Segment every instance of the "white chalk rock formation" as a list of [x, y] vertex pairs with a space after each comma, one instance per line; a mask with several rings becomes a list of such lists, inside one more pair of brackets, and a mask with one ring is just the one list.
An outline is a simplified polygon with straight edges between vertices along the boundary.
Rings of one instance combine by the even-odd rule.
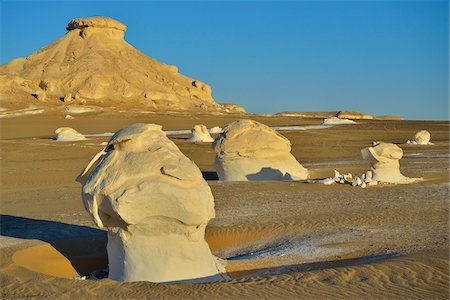
[[78, 132], [74, 129], [69, 127], [63, 127], [56, 129], [55, 133], [56, 135], [56, 141], [72, 141], [85, 140], [86, 138], [84, 135]]
[[213, 147], [216, 153], [215, 166], [220, 180], [231, 181], [274, 180], [302, 180], [308, 178], [308, 171], [295, 158], [291, 153], [291, 145], [288, 139], [267, 126], [252, 120], [239, 120], [227, 125], [217, 137], [213, 144]]
[[415, 134], [415, 140], [416, 144], [425, 145], [429, 144], [431, 136], [429, 132], [426, 130], [421, 130]]
[[[394, 144], [388, 143], [380, 143], [374, 146], [362, 149], [361, 152], [364, 159], [370, 161], [372, 168], [371, 182], [398, 183], [410, 183], [418, 180], [421, 178], [409, 178], [400, 173], [400, 164], [399, 162], [403, 155], [403, 152], [401, 148]], [[368, 176], [366, 173], [366, 181]]]
[[333, 125], [350, 124], [356, 124], [356, 122], [352, 120], [347, 119], [343, 119], [336, 117], [331, 117], [323, 120], [323, 125]]
[[96, 155], [77, 179], [82, 185], [82, 198], [86, 209], [99, 227], [108, 229], [108, 240], [109, 278], [119, 281], [136, 281], [169, 282], [210, 277], [219, 274], [222, 270], [217, 258], [213, 256], [204, 238], [206, 225], [215, 215], [213, 195], [197, 166], [182, 153], [173, 142], [169, 140], [159, 125], [149, 124], [134, 124], [120, 130], [114, 134], [103, 151]]
[[200, 125], [195, 125], [191, 130], [191, 137], [187, 139], [192, 142], [213, 142], [214, 140], [210, 135], [206, 126], [202, 124], [198, 124]]
[[217, 126], [215, 126], [211, 128], [210, 127], [209, 132], [211, 134], [218, 134], [222, 132], [222, 128]]
[[60, 105], [60, 98], [69, 103], [84, 103], [106, 107], [134, 107], [149, 110], [173, 110], [234, 112], [244, 110], [238, 106], [219, 105], [212, 97], [210, 86], [200, 81], [180, 74], [177, 67], [162, 63], [145, 55], [126, 42], [124, 38], [127, 27], [119, 21], [106, 17], [75, 18], [65, 28], [69, 31], [62, 37], [25, 58], [18, 58], [0, 66], [0, 102], [24, 104], [38, 100], [47, 104]]

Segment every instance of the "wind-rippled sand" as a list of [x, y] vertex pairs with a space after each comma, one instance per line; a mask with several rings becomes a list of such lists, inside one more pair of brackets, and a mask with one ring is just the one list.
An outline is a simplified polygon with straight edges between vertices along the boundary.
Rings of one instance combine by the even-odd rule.
[[[230, 299], [359, 298], [449, 298], [448, 245], [449, 223], [449, 122], [391, 121], [362, 121], [357, 124], [310, 130], [281, 132], [293, 143], [293, 154], [316, 177], [332, 176], [334, 167], [342, 173], [352, 172], [358, 174], [369, 169], [369, 165], [360, 158], [360, 149], [369, 146], [373, 140], [398, 143], [405, 153], [401, 163], [402, 173], [412, 177], [422, 176], [426, 179], [418, 184], [377, 186], [362, 189], [344, 185], [329, 186], [299, 182], [218, 182], [213, 167], [214, 152], [209, 144], [194, 144], [185, 140], [186, 136], [174, 136], [173, 140], [187, 156], [195, 161], [206, 177], [215, 197], [217, 217], [208, 225], [206, 238], [215, 255], [228, 260], [228, 280], [199, 284], [155, 284], [147, 282], [119, 283], [108, 279], [92, 280], [73, 280], [75, 276], [88, 274], [106, 266], [105, 232], [95, 228], [82, 206], [79, 185], [73, 180], [109, 137], [95, 137], [85, 141], [60, 143], [50, 139], [55, 129], [64, 126], [72, 127], [83, 133], [113, 132], [125, 125], [137, 122], [160, 123], [167, 130], [182, 130], [203, 122], [208, 127], [224, 125], [239, 117], [232, 116], [112, 114], [106, 113], [81, 115], [74, 120], [65, 120], [63, 115], [56, 114], [1, 119], [1, 226], [0, 281], [2, 298], [114, 299], [161, 298]], [[283, 117], [254, 117], [269, 126], [321, 125], [321, 120]], [[423, 146], [402, 144], [422, 128], [431, 131], [433, 146]]]

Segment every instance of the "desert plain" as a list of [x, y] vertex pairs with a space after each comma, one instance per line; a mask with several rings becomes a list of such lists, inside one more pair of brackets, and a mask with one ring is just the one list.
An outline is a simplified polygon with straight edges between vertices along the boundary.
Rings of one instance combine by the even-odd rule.
[[[356, 120], [357, 124], [337, 125], [324, 128], [278, 131], [292, 142], [292, 155], [310, 171], [310, 178], [332, 177], [335, 169], [343, 173], [361, 174], [370, 169], [370, 164], [362, 159], [360, 150], [377, 141], [395, 143], [403, 149], [404, 155], [400, 162], [402, 174], [411, 177], [424, 177], [420, 182], [403, 185], [382, 184], [363, 188], [340, 184], [326, 185], [301, 181], [274, 181], [228, 182], [218, 181], [214, 166], [215, 154], [210, 143], [194, 143], [187, 141], [188, 135], [169, 135], [182, 152], [200, 168], [214, 195], [216, 216], [207, 226], [206, 239], [214, 255], [227, 260], [226, 274], [221, 282], [161, 284], [146, 282], [117, 282], [107, 278], [106, 231], [96, 228], [81, 202], [81, 185], [74, 180], [110, 137], [94, 135], [83, 141], [61, 142], [53, 140], [56, 127], [71, 127], [84, 134], [98, 134], [116, 131], [124, 126], [136, 123], [151, 123], [163, 125], [163, 130], [186, 130], [197, 124], [222, 127], [237, 119], [252, 119], [270, 126], [294, 126], [321, 125], [324, 118], [306, 118], [290, 116], [213, 113], [175, 113], [104, 110], [73, 115], [75, 119], [65, 119], [66, 112], [56, 110], [34, 115], [0, 118], [1, 180], [0, 282], [2, 299], [43, 298], [72, 299], [137, 299], [146, 298], [189, 299], [229, 299], [368, 298], [449, 298], [449, 121]], [[414, 145], [405, 143], [423, 128], [430, 132], [432, 145]]]

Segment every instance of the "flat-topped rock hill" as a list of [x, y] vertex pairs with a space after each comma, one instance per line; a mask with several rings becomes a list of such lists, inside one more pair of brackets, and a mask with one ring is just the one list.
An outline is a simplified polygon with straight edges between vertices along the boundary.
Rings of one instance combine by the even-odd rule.
[[180, 74], [177, 67], [156, 61], [136, 49], [123, 39], [127, 26], [118, 21], [107, 17], [75, 18], [65, 28], [69, 31], [62, 37], [25, 58], [18, 58], [0, 66], [0, 102], [2, 107], [16, 107], [22, 105], [59, 105], [67, 103], [95, 105], [105, 107], [144, 107], [149, 110], [165, 110], [242, 112], [241, 108], [223, 106], [215, 102], [211, 94], [211, 87], [205, 83]]

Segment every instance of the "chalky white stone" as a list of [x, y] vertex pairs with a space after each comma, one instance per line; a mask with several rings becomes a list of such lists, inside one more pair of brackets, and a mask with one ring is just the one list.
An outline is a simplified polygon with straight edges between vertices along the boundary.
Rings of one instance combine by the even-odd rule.
[[[409, 178], [400, 173], [400, 164], [399, 162], [403, 155], [402, 149], [396, 145], [391, 143], [382, 143], [382, 142], [374, 146], [362, 149], [361, 151], [363, 158], [371, 163], [372, 167], [372, 177], [370, 183], [374, 182], [395, 183], [410, 183], [418, 180], [421, 178]], [[368, 175], [366, 172], [366, 180], [368, 180]]]
[[188, 140], [192, 142], [213, 142], [214, 140], [210, 135], [205, 125], [199, 124], [200, 125], [195, 125], [191, 130], [191, 136]]
[[213, 147], [216, 153], [215, 166], [220, 180], [229, 181], [281, 180], [302, 180], [308, 178], [308, 170], [301, 165], [290, 152], [291, 150], [291, 145], [289, 140], [274, 130], [265, 125], [255, 121], [249, 120], [238, 120], [226, 126], [213, 143]]
[[169, 282], [197, 279], [204, 280], [216, 276], [223, 271], [221, 264], [211, 252], [204, 238], [206, 225], [215, 215], [213, 195], [197, 166], [182, 153], [173, 142], [169, 140], [159, 125], [149, 124], [134, 124], [120, 130], [114, 134], [103, 151], [96, 155], [77, 179], [82, 185], [82, 197], [84, 205], [94, 221], [99, 227], [108, 229], [108, 240], [109, 278], [119, 281], [136, 281]]

